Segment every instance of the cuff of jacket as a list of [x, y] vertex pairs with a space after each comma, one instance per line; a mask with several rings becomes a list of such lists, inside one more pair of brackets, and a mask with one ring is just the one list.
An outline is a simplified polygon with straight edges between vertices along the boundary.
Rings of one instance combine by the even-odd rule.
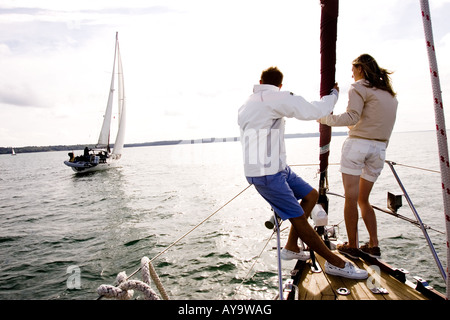
[[336, 96], [337, 99], [339, 96], [339, 91], [334, 88], [333, 88], [330, 93], [331, 94], [337, 95]]

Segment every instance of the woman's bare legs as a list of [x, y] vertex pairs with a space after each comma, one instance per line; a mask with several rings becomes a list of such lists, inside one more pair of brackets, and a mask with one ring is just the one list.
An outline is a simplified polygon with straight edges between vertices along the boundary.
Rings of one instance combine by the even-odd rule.
[[351, 175], [342, 173], [342, 176], [345, 193], [344, 216], [347, 233], [349, 247], [354, 248], [358, 248], [358, 206], [359, 188], [360, 176]]
[[377, 223], [376, 216], [374, 210], [369, 201], [369, 197], [374, 183], [362, 178], [360, 180], [359, 194], [358, 203], [361, 210], [361, 214], [364, 222], [368, 231], [370, 239], [369, 243], [369, 247], [378, 247], [377, 227]]
[[374, 183], [364, 179], [359, 176], [355, 176], [346, 174], [342, 174], [345, 193], [345, 198], [344, 215], [346, 226], [349, 247], [358, 248], [358, 204], [361, 209], [361, 213], [362, 217], [370, 236], [369, 247], [378, 247], [377, 226], [376, 215], [369, 201], [369, 197]]

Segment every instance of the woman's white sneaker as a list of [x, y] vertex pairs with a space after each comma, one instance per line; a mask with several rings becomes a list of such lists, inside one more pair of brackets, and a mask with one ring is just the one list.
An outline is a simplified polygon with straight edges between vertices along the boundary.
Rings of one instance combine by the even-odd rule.
[[360, 269], [355, 266], [350, 262], [346, 262], [344, 268], [339, 268], [331, 264], [327, 261], [325, 263], [325, 271], [327, 274], [334, 275], [357, 280], [365, 279], [368, 277], [368, 273], [366, 270]]
[[280, 253], [280, 256], [282, 260], [300, 260], [305, 261], [309, 259], [310, 258], [310, 254], [309, 251], [305, 251], [301, 250], [299, 253], [283, 248]]

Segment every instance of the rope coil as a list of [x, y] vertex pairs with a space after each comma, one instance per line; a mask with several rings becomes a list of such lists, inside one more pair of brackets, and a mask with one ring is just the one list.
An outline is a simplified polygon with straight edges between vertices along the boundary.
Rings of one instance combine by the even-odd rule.
[[168, 297], [156, 273], [148, 258], [144, 256], [141, 260], [141, 268], [143, 281], [135, 280], [128, 280], [126, 273], [123, 271], [118, 274], [116, 280], [117, 286], [105, 285], [100, 285], [96, 292], [102, 297], [113, 298], [120, 300], [130, 300], [134, 294], [134, 290], [137, 290], [143, 293], [145, 300], [159, 300], [159, 299], [156, 293], [150, 286], [150, 276], [154, 280], [164, 299], [168, 300]]

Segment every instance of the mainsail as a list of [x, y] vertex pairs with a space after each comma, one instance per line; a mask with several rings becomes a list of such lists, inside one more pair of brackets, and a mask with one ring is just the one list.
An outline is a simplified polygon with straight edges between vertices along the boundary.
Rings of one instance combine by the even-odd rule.
[[118, 67], [118, 109], [119, 125], [117, 134], [116, 139], [114, 145], [113, 155], [116, 155], [116, 157], [120, 157], [123, 149], [124, 144], [126, 117], [126, 105], [124, 85], [124, 81], [122, 65], [121, 57], [119, 47], [118, 38], [116, 44], [117, 45]]
[[125, 125], [126, 115], [125, 104], [124, 83], [122, 65], [120, 52], [119, 48], [118, 33], [116, 33], [116, 38], [114, 58], [111, 82], [107, 105], [101, 130], [96, 148], [108, 148], [110, 143], [110, 137], [112, 113], [115, 87], [116, 65], [117, 61], [118, 77], [118, 115], [119, 123], [117, 135], [114, 144], [114, 149], [113, 153], [116, 158], [120, 157], [123, 147], [124, 141]]
[[[320, 97], [330, 94], [333, 88], [335, 83], [337, 26], [338, 10], [338, 0], [321, 0], [321, 15], [320, 32], [321, 72]], [[331, 140], [331, 127], [326, 125], [320, 124], [319, 130], [320, 134], [320, 157], [319, 155], [320, 165], [319, 198], [318, 203], [322, 204], [326, 212], [328, 212], [328, 200], [326, 195], [327, 187], [327, 175], [329, 152], [329, 148]]]

